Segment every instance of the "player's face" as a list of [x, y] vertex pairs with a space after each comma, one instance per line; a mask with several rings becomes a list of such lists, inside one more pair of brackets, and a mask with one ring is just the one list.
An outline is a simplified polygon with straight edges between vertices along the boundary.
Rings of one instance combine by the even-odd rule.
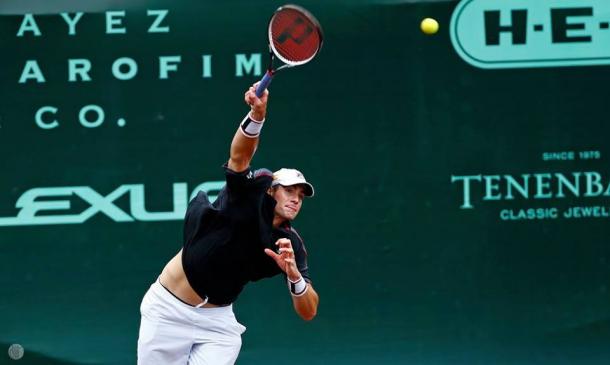
[[276, 200], [275, 215], [288, 220], [292, 220], [296, 218], [301, 208], [304, 196], [305, 196], [304, 189], [302, 185], [284, 186], [278, 185], [276, 188], [271, 190], [272, 197]]

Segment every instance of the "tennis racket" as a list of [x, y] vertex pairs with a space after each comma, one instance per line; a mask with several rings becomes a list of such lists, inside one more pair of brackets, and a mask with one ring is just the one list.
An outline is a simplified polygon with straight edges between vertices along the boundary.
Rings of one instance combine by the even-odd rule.
[[[299, 6], [290, 4], [279, 7], [274, 13], [270, 20], [268, 28], [268, 36], [270, 60], [268, 68], [265, 74], [261, 80], [256, 90], [256, 96], [261, 97], [277, 72], [283, 69], [288, 68], [307, 63], [315, 57], [321, 49], [323, 37], [321, 26], [315, 17], [305, 9]], [[279, 67], [274, 69], [273, 64], [276, 57], [285, 64]]]

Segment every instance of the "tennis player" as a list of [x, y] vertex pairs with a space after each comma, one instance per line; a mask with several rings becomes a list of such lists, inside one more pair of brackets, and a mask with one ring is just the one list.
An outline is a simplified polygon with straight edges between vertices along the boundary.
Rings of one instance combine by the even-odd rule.
[[251, 170], [250, 163], [257, 147], [266, 115], [268, 90], [259, 99], [255, 92], [256, 84], [246, 91], [244, 100], [252, 108], [238, 127], [231, 144], [229, 161], [224, 165], [226, 185], [212, 204], [204, 192], [200, 192], [189, 204], [184, 223], [184, 241], [182, 249], [169, 262], [144, 296], [140, 307], [141, 319], [138, 343], [138, 365], [171, 365], [175, 364], [212, 365], [234, 364], [239, 354], [244, 326], [237, 322], [232, 309], [232, 304], [248, 282], [281, 274], [285, 276], [295, 311], [305, 320], [312, 320], [316, 314], [319, 298], [312, 286], [307, 265], [307, 252], [300, 236], [291, 224], [300, 211], [304, 197], [314, 196], [314, 188], [298, 170], [284, 168], [272, 173], [267, 169]]

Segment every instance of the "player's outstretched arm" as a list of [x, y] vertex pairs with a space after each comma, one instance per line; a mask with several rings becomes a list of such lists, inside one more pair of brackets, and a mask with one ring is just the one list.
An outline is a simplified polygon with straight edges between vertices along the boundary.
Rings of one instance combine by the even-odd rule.
[[303, 278], [297, 267], [290, 239], [282, 238], [275, 243], [279, 248], [277, 253], [269, 249], [265, 249], [265, 253], [273, 259], [281, 270], [285, 272], [288, 280], [295, 284], [295, 289], [296, 293], [292, 293], [293, 306], [298, 315], [303, 319], [308, 321], [313, 319], [316, 315], [319, 302], [319, 297], [313, 288], [310, 283], [306, 283]]
[[267, 89], [259, 99], [255, 92], [257, 84], [253, 84], [246, 92], [244, 96], [244, 101], [249, 105], [251, 109], [248, 115], [237, 129], [232, 141], [230, 151], [230, 158], [228, 162], [228, 168], [236, 172], [241, 172], [247, 169], [256, 150], [259, 139], [260, 128], [265, 119], [268, 96], [269, 93]]
[[308, 321], [313, 319], [317, 313], [317, 309], [319, 302], [319, 296], [310, 283], [307, 283], [307, 289], [303, 295], [297, 296], [292, 295], [292, 299], [294, 308], [301, 318]]

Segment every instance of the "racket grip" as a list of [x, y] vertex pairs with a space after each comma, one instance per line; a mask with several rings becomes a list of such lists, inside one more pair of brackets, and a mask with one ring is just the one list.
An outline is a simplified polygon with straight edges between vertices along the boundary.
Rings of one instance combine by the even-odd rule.
[[267, 71], [261, 80], [256, 90], [256, 96], [260, 98], [271, 82], [273, 78], [273, 74], [269, 71]]

